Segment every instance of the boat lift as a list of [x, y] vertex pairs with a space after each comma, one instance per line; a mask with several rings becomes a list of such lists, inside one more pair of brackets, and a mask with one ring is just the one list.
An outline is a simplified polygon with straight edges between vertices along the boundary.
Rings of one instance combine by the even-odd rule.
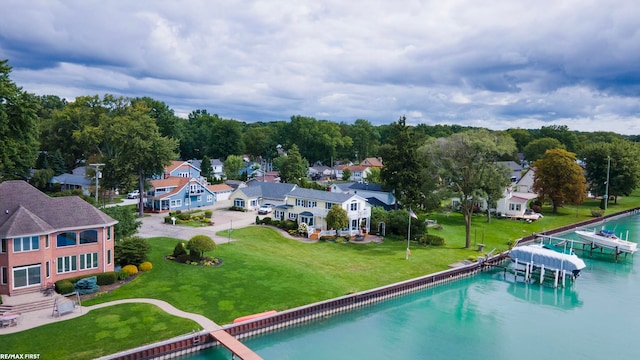
[[[620, 248], [616, 246], [608, 246], [599, 244], [595, 244], [593, 241], [589, 241], [584, 239], [579, 239], [575, 240], [556, 237], [545, 235], [537, 234], [536, 237], [544, 244], [546, 243], [552, 246], [557, 246], [555, 247], [563, 246], [569, 244], [571, 249], [576, 249], [576, 244], [581, 245], [582, 251], [589, 251], [591, 257], [594, 249], [599, 249], [602, 254], [604, 249], [613, 250], [614, 252], [615, 260], [617, 261], [620, 255], [624, 253], [625, 259], [629, 253], [633, 256], [634, 252], [625, 250]], [[587, 245], [590, 248], [585, 249]]]

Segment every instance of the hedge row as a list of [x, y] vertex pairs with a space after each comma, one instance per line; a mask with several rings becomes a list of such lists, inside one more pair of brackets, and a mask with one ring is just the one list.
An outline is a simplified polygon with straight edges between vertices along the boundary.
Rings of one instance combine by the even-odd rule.
[[104, 272], [106, 273], [93, 274], [89, 274], [70, 278], [57, 281], [55, 284], [55, 289], [57, 293], [63, 294], [67, 294], [75, 291], [74, 284], [78, 281], [90, 277], [95, 276], [97, 280], [97, 285], [101, 286], [105, 285], [109, 285], [115, 283], [118, 277], [117, 272]]

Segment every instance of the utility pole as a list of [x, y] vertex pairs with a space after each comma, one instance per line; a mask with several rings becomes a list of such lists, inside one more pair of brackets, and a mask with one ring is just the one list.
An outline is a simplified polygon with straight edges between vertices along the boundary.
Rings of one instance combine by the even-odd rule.
[[605, 197], [604, 208], [605, 212], [606, 212], [608, 204], [609, 195], [608, 192], [609, 188], [610, 166], [610, 156], [608, 156], [607, 175], [606, 182]]
[[103, 163], [94, 163], [96, 164], [91, 164], [89, 165], [95, 167], [95, 178], [96, 182], [95, 191], [95, 198], [96, 206], [99, 206], [98, 199], [99, 179], [100, 175], [99, 167], [106, 165]]

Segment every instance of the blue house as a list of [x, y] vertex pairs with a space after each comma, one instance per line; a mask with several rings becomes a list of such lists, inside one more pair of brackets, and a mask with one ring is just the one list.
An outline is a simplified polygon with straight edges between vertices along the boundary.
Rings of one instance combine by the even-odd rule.
[[148, 211], [156, 212], [182, 210], [190, 210], [201, 207], [214, 205], [216, 200], [216, 193], [210, 188], [206, 180], [200, 176], [200, 169], [188, 162], [184, 161], [175, 161], [165, 168], [163, 179], [150, 180], [151, 188], [147, 191], [144, 199], [145, 207]]

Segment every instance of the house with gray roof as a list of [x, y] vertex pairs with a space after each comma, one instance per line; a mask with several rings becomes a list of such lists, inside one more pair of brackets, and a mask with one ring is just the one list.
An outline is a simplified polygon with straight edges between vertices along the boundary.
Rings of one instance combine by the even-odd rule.
[[262, 204], [270, 204], [274, 206], [284, 204], [287, 194], [297, 186], [294, 184], [262, 182], [253, 182], [249, 186], [236, 189], [229, 197], [233, 204], [233, 206], [243, 208], [249, 211], [256, 211]]
[[[351, 236], [368, 234], [370, 229], [371, 206], [366, 199], [358, 195], [345, 193], [324, 191], [301, 188], [296, 188], [288, 193], [284, 204], [275, 207], [273, 217], [277, 220], [290, 220], [306, 224], [309, 230], [308, 237], [317, 239], [322, 236], [331, 235]], [[350, 225], [343, 229], [329, 229], [326, 221], [326, 217], [329, 211], [334, 206], [338, 206], [346, 210]]]
[[10, 295], [39, 290], [42, 286], [54, 283], [59, 280], [86, 274], [95, 274], [114, 270], [114, 247], [113, 228], [117, 221], [77, 196], [51, 198], [24, 181], [7, 181], [0, 184], [0, 295]]

